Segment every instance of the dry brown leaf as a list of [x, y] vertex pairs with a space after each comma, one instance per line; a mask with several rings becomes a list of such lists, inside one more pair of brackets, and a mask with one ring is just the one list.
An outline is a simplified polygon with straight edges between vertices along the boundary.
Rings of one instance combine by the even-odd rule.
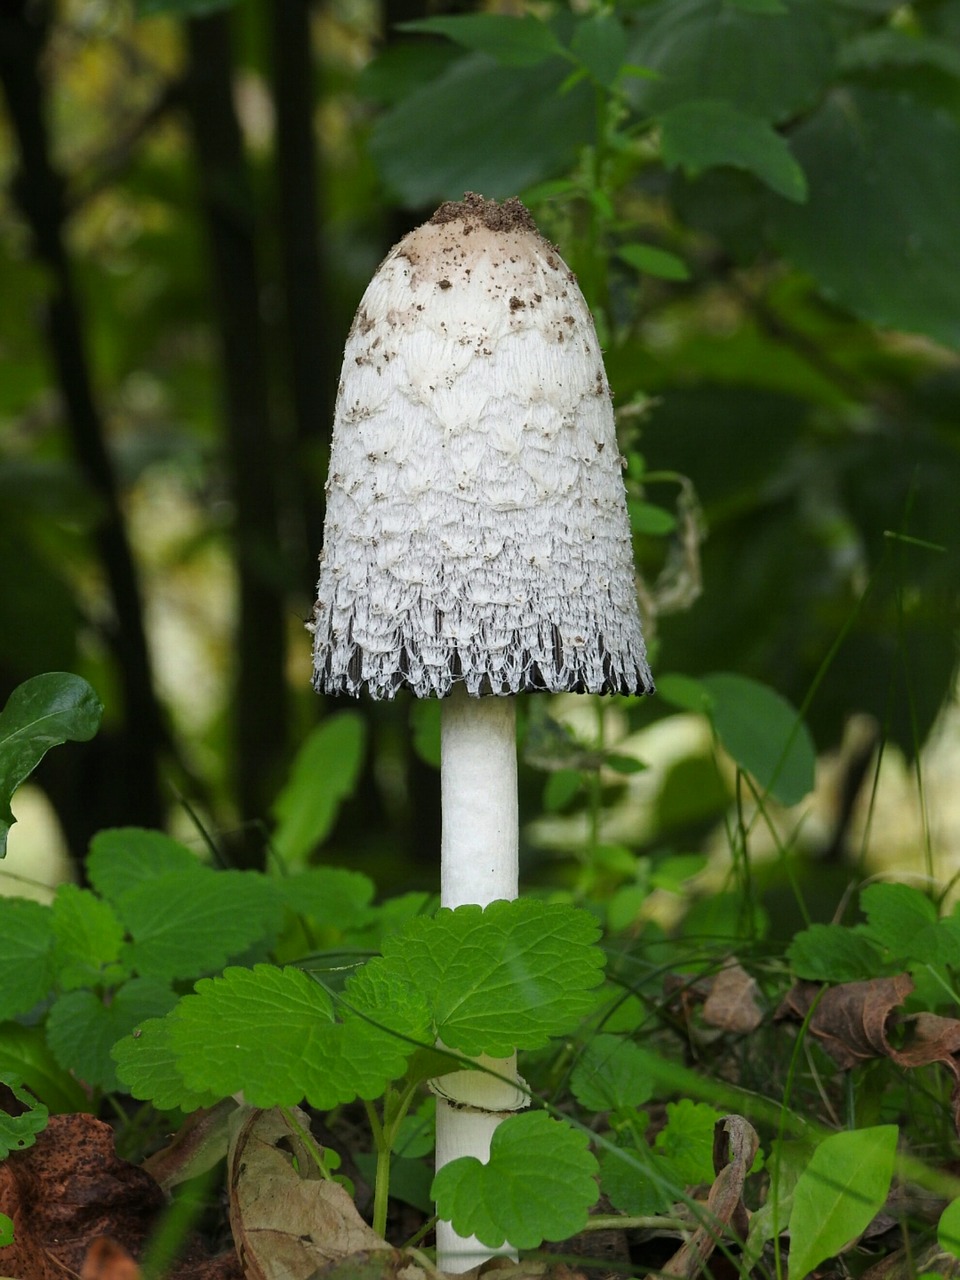
[[[377, 1272], [380, 1261], [369, 1254], [387, 1253], [391, 1258], [397, 1253], [363, 1221], [347, 1191], [337, 1183], [320, 1178], [310, 1149], [313, 1139], [305, 1139], [280, 1108], [264, 1111], [242, 1108], [236, 1113], [228, 1159], [229, 1211], [235, 1244], [247, 1280], [309, 1280], [319, 1269], [357, 1254]], [[308, 1136], [310, 1120], [296, 1108], [292, 1113]]]
[[746, 1238], [748, 1223], [742, 1197], [744, 1182], [757, 1154], [759, 1139], [754, 1129], [742, 1116], [730, 1115], [717, 1122], [714, 1134], [714, 1167], [717, 1175], [709, 1192], [704, 1216], [706, 1220], [662, 1268], [661, 1274], [689, 1279], [701, 1273], [705, 1263], [724, 1235], [741, 1240]]
[[141, 1273], [138, 1264], [129, 1252], [120, 1244], [108, 1237], [104, 1236], [93, 1241], [89, 1247], [80, 1274], [80, 1280], [139, 1280]]
[[736, 960], [730, 958], [712, 979], [702, 1012], [704, 1021], [709, 1025], [724, 1031], [740, 1034], [748, 1034], [756, 1029], [762, 1022], [763, 1014], [759, 999], [759, 989], [757, 983]]
[[[894, 1055], [887, 1034], [887, 1026], [893, 1012], [913, 990], [913, 981], [907, 973], [891, 977], [839, 984], [823, 992], [809, 1021], [809, 1029], [839, 1066], [846, 1069], [873, 1058]], [[800, 981], [788, 992], [775, 1015], [776, 1019], [804, 1020], [823, 989], [819, 983]]]

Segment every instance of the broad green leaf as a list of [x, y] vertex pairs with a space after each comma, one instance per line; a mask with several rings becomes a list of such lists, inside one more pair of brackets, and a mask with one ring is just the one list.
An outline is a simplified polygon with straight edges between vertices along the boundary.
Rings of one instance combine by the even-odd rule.
[[960, 1199], [956, 1199], [947, 1205], [940, 1217], [937, 1230], [937, 1239], [941, 1248], [956, 1257], [960, 1257]]
[[0, 857], [5, 856], [8, 831], [15, 821], [9, 804], [16, 790], [36, 767], [50, 748], [68, 741], [86, 741], [92, 738], [98, 729], [103, 708], [98, 696], [86, 681], [75, 675], [63, 673], [50, 673], [34, 677], [18, 686], [11, 694], [0, 715]]
[[[179, 1073], [190, 1090], [224, 1097], [242, 1090], [248, 1104], [263, 1108], [296, 1104], [304, 1097], [320, 1111], [360, 1098], [378, 1098], [389, 1082], [402, 1076], [415, 1046], [357, 1015], [336, 1023], [331, 999], [321, 986], [298, 969], [258, 965], [252, 969], [228, 968], [221, 978], [198, 981], [195, 994], [185, 997], [169, 1017], [169, 1041]], [[382, 1010], [386, 1021], [393, 1020], [393, 1010]]]
[[599, 12], [580, 20], [575, 28], [571, 43], [571, 51], [596, 82], [605, 89], [613, 88], [623, 67], [627, 54], [627, 38], [622, 23], [613, 13]]
[[554, 58], [536, 67], [508, 68], [499, 65], [486, 55], [471, 53], [458, 60], [448, 70], [382, 115], [372, 129], [368, 148], [384, 179], [406, 205], [418, 208], [440, 199], [460, 199], [465, 190], [481, 191], [489, 197], [506, 197], [568, 169], [592, 131], [592, 91], [585, 81], [562, 95], [559, 91], [568, 71], [568, 63]]
[[955, 213], [960, 204], [960, 124], [954, 116], [903, 95], [849, 85], [832, 93], [823, 106], [791, 135], [791, 145], [809, 180], [809, 201], [802, 207], [776, 203], [769, 207], [769, 226], [776, 245], [801, 269], [811, 275], [825, 295], [879, 326], [919, 332], [952, 346], [960, 346], [960, 239], [954, 233]]
[[708, 714], [712, 706], [712, 697], [705, 685], [700, 680], [678, 673], [670, 673], [657, 676], [657, 693], [669, 704], [681, 710]]
[[120, 1087], [111, 1053], [112, 1047], [145, 1019], [162, 1016], [175, 1005], [177, 998], [169, 985], [154, 979], [134, 979], [121, 986], [106, 1002], [89, 990], [71, 990], [54, 1002], [47, 1017], [47, 1034], [50, 1046], [59, 1064], [65, 1069], [69, 1069], [88, 1087], [116, 1092]]
[[14, 1242], [15, 1236], [14, 1223], [6, 1214], [0, 1213], [0, 1247], [6, 1247]]
[[642, 273], [663, 279], [680, 281], [688, 279], [690, 274], [686, 263], [676, 255], [654, 246], [638, 243], [632, 243], [620, 247], [617, 252], [622, 260]]
[[654, 536], [664, 536], [674, 531], [676, 527], [676, 518], [672, 512], [650, 503], [636, 499], [630, 498], [627, 503], [631, 528], [634, 532]]
[[642, 1141], [638, 1147], [623, 1148], [604, 1146], [599, 1153], [602, 1189], [616, 1209], [631, 1216], [648, 1215], [663, 1213], [684, 1194], [684, 1183], [667, 1157], [655, 1153]]
[[581, 790], [585, 782], [580, 771], [571, 769], [558, 769], [548, 775], [543, 792], [543, 807], [548, 812], [560, 812]]
[[478, 13], [424, 18], [397, 24], [397, 29], [406, 32], [442, 35], [468, 49], [489, 55], [505, 67], [519, 68], [534, 66], [561, 52], [562, 48], [549, 26], [529, 13], [518, 17], [488, 13]]
[[492, 902], [485, 910], [473, 905], [441, 910], [435, 918], [414, 919], [400, 934], [384, 940], [383, 963], [426, 996], [432, 1010], [436, 1035], [450, 1048], [474, 1057], [483, 1053], [505, 1058], [516, 1048], [539, 1048], [551, 1038], [571, 1031], [597, 1003], [593, 990], [602, 980], [603, 952], [595, 945], [599, 925], [589, 913], [563, 904], [550, 904], [530, 899]]
[[844, 43], [839, 58], [839, 69], [846, 74], [859, 71], [873, 71], [886, 67], [902, 67], [923, 66], [934, 67], [953, 76], [960, 76], [960, 52], [954, 42], [911, 34], [902, 30], [887, 27], [870, 31]]
[[6, 1073], [17, 1078], [53, 1113], [66, 1113], [85, 1110], [89, 1103], [88, 1095], [74, 1077], [57, 1063], [47, 1042], [43, 1025], [25, 1026], [15, 1022], [0, 1023], [0, 1073]]
[[912, 886], [894, 883], [876, 883], [865, 888], [860, 895], [860, 906], [868, 921], [868, 933], [879, 946], [891, 952], [894, 957], [910, 957], [914, 955], [913, 946], [918, 936], [930, 926], [937, 923], [937, 909], [928, 897]]
[[726, 166], [741, 169], [752, 174], [778, 194], [792, 201], [803, 201], [807, 194], [805, 177], [786, 140], [766, 121], [753, 116], [722, 100], [698, 100], [680, 104], [659, 115], [662, 157], [668, 168], [682, 168], [688, 176], [695, 177], [707, 169]]
[[461, 56], [461, 50], [454, 45], [403, 41], [386, 47], [364, 67], [355, 83], [356, 94], [386, 106], [393, 105], [401, 101], [427, 82], [436, 78]]
[[195, 854], [174, 839], [158, 831], [128, 827], [101, 830], [91, 840], [86, 866], [89, 881], [101, 896], [115, 905], [126, 891], [166, 875], [189, 875], [201, 865]]
[[655, 1150], [669, 1159], [671, 1168], [685, 1185], [711, 1184], [714, 1177], [713, 1157], [714, 1129], [722, 1115], [706, 1104], [683, 1099], [679, 1102], [666, 1104], [667, 1123], [658, 1133], [654, 1142]]
[[581, 1231], [600, 1192], [596, 1183], [597, 1162], [588, 1149], [588, 1136], [539, 1110], [509, 1117], [494, 1130], [489, 1161], [485, 1165], [473, 1157], [462, 1157], [444, 1166], [436, 1175], [431, 1189], [439, 1217], [452, 1223], [459, 1235], [474, 1235], [484, 1244], [497, 1249], [507, 1240], [518, 1249], [536, 1248], [545, 1240], [562, 1240]]
[[646, 1059], [632, 1041], [619, 1036], [599, 1034], [591, 1038], [573, 1070], [570, 1083], [573, 1094], [581, 1105], [590, 1111], [598, 1112], [637, 1107], [649, 1099], [653, 1091], [652, 1082], [646, 1070]]
[[50, 992], [56, 976], [53, 958], [55, 939], [50, 908], [28, 900], [0, 898], [0, 1020], [11, 1019], [28, 1012]]
[[272, 836], [273, 847], [284, 866], [299, 865], [329, 834], [334, 824], [341, 802], [353, 792], [363, 760], [365, 740], [364, 720], [355, 712], [343, 712], [327, 718], [309, 735], [295, 758], [289, 779], [274, 803], [273, 812], [278, 824]]
[[729, 5], [725, 0], [661, 0], [638, 13], [640, 34], [630, 51], [630, 60], [658, 73], [658, 78], [639, 82], [634, 90], [640, 107], [654, 113], [697, 99], [722, 99], [750, 115], [775, 123], [786, 121], [812, 105], [827, 86], [832, 76], [834, 40], [826, 7], [814, 0], [785, 0], [785, 13], [757, 12], [754, 7]]
[[104, 969], [118, 960], [125, 932], [109, 903], [92, 892], [70, 884], [62, 884], [57, 889], [52, 906], [52, 924], [55, 937], [54, 962], [57, 973], [57, 983], [61, 990], [93, 985], [100, 980]]
[[842, 982], [866, 980], [880, 975], [884, 970], [883, 956], [876, 942], [862, 931], [835, 924], [815, 924], [796, 934], [787, 949], [786, 957], [797, 977], [811, 981]]
[[823, 1261], [836, 1255], [859, 1237], [885, 1202], [893, 1175], [898, 1131], [896, 1125], [884, 1125], [865, 1129], [834, 1134], [820, 1143], [797, 1182], [789, 1221], [790, 1247], [788, 1262], [789, 1274], [798, 1277], [808, 1276]]
[[189, 978], [218, 969], [257, 942], [277, 934], [282, 918], [282, 900], [275, 882], [256, 872], [214, 871], [198, 866], [189, 873], [168, 873], [124, 891], [115, 907], [132, 939], [123, 949], [123, 960], [136, 974], [164, 979]]
[[797, 804], [813, 789], [816, 758], [809, 732], [789, 703], [773, 690], [746, 677], [725, 673], [705, 676], [701, 682], [712, 699], [710, 716], [721, 743], [737, 764], [755, 778], [761, 789], [785, 805]]
[[128, 1036], [114, 1045], [111, 1055], [116, 1065], [117, 1075], [136, 1099], [151, 1101], [158, 1110], [167, 1111], [179, 1108], [185, 1112], [216, 1104], [226, 1095], [216, 1090], [196, 1091], [188, 1088], [178, 1068], [177, 1057], [171, 1045], [171, 1018], [146, 1020]]
[[14, 1073], [0, 1072], [0, 1083], [6, 1086], [17, 1100], [27, 1108], [23, 1113], [14, 1117], [0, 1109], [0, 1161], [13, 1152], [23, 1150], [33, 1145], [37, 1134], [45, 1128], [48, 1120], [48, 1109], [41, 1103], [22, 1085], [22, 1081]]
[[375, 887], [369, 876], [344, 868], [324, 866], [312, 868], [289, 876], [279, 877], [272, 881], [289, 910], [306, 917], [320, 926], [334, 926], [340, 931], [354, 928], [365, 923], [369, 915]]

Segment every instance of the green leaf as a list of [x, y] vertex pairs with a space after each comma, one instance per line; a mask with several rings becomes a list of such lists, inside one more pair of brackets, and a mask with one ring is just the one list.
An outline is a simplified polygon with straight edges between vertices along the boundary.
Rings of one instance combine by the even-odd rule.
[[588, 1148], [588, 1136], [539, 1110], [508, 1117], [494, 1132], [488, 1164], [468, 1156], [450, 1162], [437, 1173], [431, 1189], [439, 1217], [452, 1223], [459, 1235], [474, 1235], [485, 1245], [498, 1249], [506, 1240], [519, 1249], [537, 1248], [544, 1240], [562, 1240], [582, 1230], [599, 1193], [595, 1179], [599, 1166]]
[[87, 741], [93, 737], [99, 726], [103, 708], [95, 692], [87, 682], [73, 674], [49, 673], [27, 680], [12, 692], [0, 715], [0, 857], [5, 856], [8, 832], [15, 821], [9, 804], [16, 790], [35, 768], [49, 749], [66, 741]]
[[11, 1019], [28, 1012], [50, 992], [56, 977], [53, 955], [55, 941], [51, 909], [29, 900], [0, 898], [0, 1020]]
[[630, 50], [630, 59], [659, 74], [656, 79], [639, 82], [635, 90], [638, 105], [652, 114], [697, 99], [723, 99], [747, 114], [775, 123], [787, 121], [814, 104], [832, 78], [834, 39], [826, 7], [814, 0], [790, 0], [780, 17], [716, 0], [662, 0], [639, 13], [640, 37]]
[[878, 883], [866, 887], [860, 894], [860, 906], [867, 919], [868, 933], [880, 947], [890, 951], [895, 958], [914, 957], [913, 946], [918, 936], [931, 925], [937, 925], [937, 909], [928, 897], [912, 886], [893, 883], [888, 884]]
[[812, 981], [841, 982], [866, 980], [880, 975], [884, 969], [881, 952], [875, 942], [862, 931], [835, 924], [815, 924], [795, 935], [786, 952], [786, 957], [796, 977]]
[[803, 202], [807, 194], [805, 177], [786, 140], [767, 122], [748, 114], [722, 100], [701, 100], [680, 104], [659, 115], [662, 157], [668, 168], [682, 168], [688, 176], [695, 177], [707, 169], [728, 166], [750, 172], [774, 191], [790, 200]]
[[52, 906], [52, 922], [55, 939], [54, 957], [58, 986], [64, 991], [79, 987], [92, 985], [99, 981], [104, 969], [118, 960], [125, 933], [110, 904], [89, 890], [70, 884], [61, 884], [57, 889]]
[[134, 0], [134, 13], [139, 18], [161, 15], [173, 17], [190, 18], [200, 17], [232, 7], [237, 0]]
[[88, 1095], [72, 1075], [57, 1063], [47, 1043], [45, 1029], [41, 1024], [28, 1027], [15, 1022], [0, 1023], [0, 1072], [15, 1076], [54, 1113], [66, 1113], [85, 1110], [89, 1102]]
[[629, 265], [641, 272], [658, 278], [677, 281], [689, 279], [689, 270], [685, 262], [676, 255], [654, 246], [638, 243], [620, 246], [617, 252], [619, 257]]
[[469, 54], [379, 118], [370, 135], [369, 150], [383, 177], [408, 207], [420, 207], [440, 199], [460, 199], [465, 190], [483, 191], [489, 197], [506, 197], [568, 169], [592, 131], [592, 90], [585, 81], [562, 95], [559, 91], [567, 72], [567, 63], [553, 58], [536, 67], [510, 68], [500, 66], [485, 54]]
[[272, 881], [289, 910], [309, 918], [315, 925], [336, 927], [340, 932], [366, 924], [375, 890], [373, 882], [365, 874], [337, 867], [321, 866], [291, 875], [277, 878]]
[[401, 101], [427, 82], [436, 78], [463, 54], [456, 46], [417, 41], [393, 44], [384, 49], [364, 67], [355, 83], [356, 94], [384, 105], [393, 105]]
[[365, 745], [365, 728], [363, 719], [355, 712], [343, 712], [327, 718], [309, 735], [297, 754], [288, 780], [274, 803], [273, 812], [278, 824], [272, 836], [272, 846], [284, 865], [299, 864], [330, 834], [342, 801], [352, 794], [363, 760]]
[[676, 518], [672, 512], [650, 503], [636, 499], [628, 498], [628, 508], [631, 528], [634, 532], [654, 536], [664, 536], [673, 532], [676, 527]]
[[723, 1117], [707, 1104], [684, 1099], [679, 1102], [666, 1104], [667, 1125], [657, 1134], [654, 1145], [656, 1151], [669, 1159], [672, 1170], [683, 1184], [693, 1186], [712, 1183], [714, 1177], [713, 1156], [714, 1132], [716, 1124]]
[[742, 676], [724, 673], [707, 676], [701, 682], [712, 699], [711, 719], [722, 744], [740, 768], [753, 775], [761, 789], [785, 805], [797, 804], [813, 789], [816, 758], [809, 732], [797, 713], [784, 698], [764, 685]]
[[145, 1019], [162, 1016], [175, 1005], [177, 998], [170, 986], [155, 979], [135, 979], [121, 986], [106, 1002], [89, 990], [70, 991], [53, 1003], [47, 1019], [47, 1035], [50, 1046], [59, 1064], [65, 1069], [69, 1069], [88, 1087], [117, 1092], [120, 1086], [111, 1052], [113, 1046]]
[[569, 769], [558, 769], [549, 774], [543, 790], [543, 807], [548, 812], [558, 812], [571, 802], [583, 787], [583, 776], [579, 770]]
[[178, 1068], [178, 1059], [171, 1043], [172, 1020], [167, 1018], [146, 1020], [128, 1036], [114, 1045], [111, 1055], [116, 1063], [117, 1076], [128, 1088], [133, 1097], [150, 1101], [160, 1111], [179, 1108], [186, 1112], [214, 1105], [226, 1095], [216, 1090], [192, 1090], [187, 1087]]
[[893, 1174], [897, 1143], [898, 1126], [886, 1125], [859, 1130], [836, 1133], [820, 1143], [796, 1184], [789, 1223], [790, 1245], [788, 1268], [792, 1276], [807, 1276], [823, 1261], [836, 1255], [859, 1237], [885, 1202]]
[[681, 710], [702, 714], [709, 714], [713, 704], [712, 696], [703, 682], [692, 677], [675, 673], [657, 676], [657, 693], [669, 704]]
[[955, 77], [960, 76], [960, 51], [953, 42], [912, 34], [893, 28], [883, 28], [867, 32], [845, 43], [840, 53], [839, 68], [844, 75], [861, 71], [874, 71], [886, 67], [934, 67]]
[[570, 1088], [580, 1104], [588, 1110], [598, 1112], [638, 1107], [652, 1096], [652, 1083], [646, 1070], [646, 1059], [632, 1041], [619, 1036], [599, 1033], [590, 1040], [571, 1074]]
[[771, 203], [768, 222], [774, 242], [800, 269], [810, 274], [826, 296], [878, 326], [919, 332], [952, 346], [960, 346], [960, 239], [954, 233], [955, 212], [960, 205], [960, 124], [954, 116], [901, 94], [850, 86], [836, 92], [790, 136], [793, 149], [808, 177], [810, 196], [805, 207]]
[[602, 1188], [614, 1207], [623, 1213], [635, 1216], [664, 1213], [684, 1192], [684, 1183], [667, 1158], [655, 1153], [642, 1141], [638, 1146], [626, 1148], [604, 1146], [599, 1153]]
[[86, 869], [90, 883], [102, 897], [115, 905], [128, 890], [166, 875], [189, 875], [201, 865], [196, 855], [177, 841], [157, 831], [131, 827], [100, 830], [91, 840]]
[[11, 1152], [23, 1150], [33, 1145], [37, 1134], [45, 1128], [48, 1120], [48, 1110], [23, 1086], [21, 1080], [14, 1074], [0, 1071], [0, 1083], [6, 1086], [17, 1100], [28, 1109], [18, 1116], [12, 1116], [0, 1109], [0, 1160], [5, 1159]]
[[937, 1240], [942, 1250], [960, 1258], [960, 1198], [947, 1205], [940, 1217], [937, 1230]]
[[603, 953], [595, 944], [599, 930], [595, 918], [586, 912], [563, 904], [550, 904], [530, 899], [492, 902], [486, 909], [471, 905], [441, 910], [434, 919], [416, 918], [398, 935], [384, 940], [383, 962], [428, 998], [433, 1014], [435, 1032], [448, 1047], [473, 1057], [484, 1053], [505, 1058], [516, 1048], [540, 1048], [552, 1037], [570, 1032], [597, 1003], [593, 990], [602, 980]]
[[282, 920], [282, 899], [275, 882], [256, 872], [214, 871], [196, 865], [190, 873], [169, 873], [127, 889], [117, 901], [117, 911], [132, 939], [123, 950], [123, 961], [140, 975], [166, 979], [189, 978], [218, 969], [256, 942], [277, 934]]
[[549, 26], [529, 13], [518, 17], [483, 13], [424, 18], [396, 24], [399, 31], [442, 35], [469, 49], [489, 55], [504, 67], [519, 68], [535, 66], [563, 51], [562, 47]]
[[622, 23], [613, 13], [596, 13], [577, 22], [571, 44], [571, 51], [596, 83], [606, 89], [611, 89], [617, 81], [627, 56], [627, 39]]
[[14, 1225], [12, 1220], [6, 1214], [0, 1213], [0, 1247], [6, 1247], [13, 1243], [15, 1238]]

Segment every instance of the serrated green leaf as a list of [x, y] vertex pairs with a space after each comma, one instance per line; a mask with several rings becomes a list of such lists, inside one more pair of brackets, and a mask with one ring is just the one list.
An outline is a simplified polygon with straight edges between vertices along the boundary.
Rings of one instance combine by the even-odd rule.
[[796, 1184], [789, 1222], [790, 1245], [788, 1268], [792, 1276], [807, 1276], [823, 1261], [834, 1256], [856, 1240], [884, 1204], [892, 1179], [896, 1154], [898, 1129], [894, 1124], [834, 1134], [820, 1143]]
[[690, 274], [686, 263], [676, 255], [654, 246], [638, 243], [622, 245], [617, 252], [622, 260], [642, 273], [663, 279], [680, 281], [688, 279]]
[[879, 946], [898, 958], [913, 957], [916, 940], [928, 927], [937, 923], [937, 909], [928, 897], [912, 886], [893, 883], [876, 883], [865, 888], [860, 895], [860, 906], [867, 919], [867, 933]]
[[86, 865], [87, 874], [91, 885], [101, 896], [115, 905], [127, 890], [165, 875], [190, 874], [201, 865], [195, 854], [175, 840], [158, 831], [132, 827], [103, 829], [91, 839]]
[[590, 1040], [571, 1074], [571, 1089], [580, 1104], [588, 1110], [597, 1112], [638, 1107], [652, 1096], [652, 1082], [646, 1070], [646, 1060], [634, 1043], [622, 1037], [599, 1033]]
[[219, 1091], [189, 1089], [180, 1073], [170, 1037], [172, 1021], [168, 1017], [145, 1021], [128, 1036], [115, 1044], [111, 1052], [118, 1078], [125, 1084], [133, 1097], [150, 1102], [160, 1111], [179, 1109], [188, 1112], [217, 1104], [225, 1095]]
[[741, 111], [729, 103], [718, 100], [700, 100], [680, 104], [659, 115], [662, 157], [668, 168], [681, 168], [691, 178], [711, 168], [732, 167], [751, 173], [778, 194], [792, 201], [805, 201], [807, 190], [803, 170], [792, 154], [788, 143], [769, 123]]
[[163, 1016], [176, 1004], [177, 997], [169, 985], [155, 979], [134, 979], [121, 986], [106, 1002], [89, 990], [69, 991], [54, 1002], [47, 1017], [47, 1038], [56, 1059], [63, 1068], [72, 1070], [87, 1086], [115, 1092], [120, 1086], [111, 1052], [113, 1046], [145, 1019]]
[[384, 941], [384, 963], [425, 994], [433, 1013], [436, 1034], [450, 1048], [473, 1057], [485, 1053], [505, 1058], [516, 1048], [539, 1048], [553, 1037], [571, 1031], [595, 1005], [594, 988], [602, 981], [603, 953], [595, 944], [599, 932], [596, 920], [586, 912], [566, 905], [522, 899], [493, 902], [484, 910], [475, 905], [441, 910], [435, 918], [413, 920], [400, 934]]
[[68, 741], [87, 741], [93, 737], [99, 726], [103, 708], [98, 696], [86, 681], [75, 675], [64, 673], [49, 673], [30, 678], [13, 690], [0, 714], [0, 858], [5, 857], [8, 833], [15, 820], [9, 804], [16, 790], [35, 768], [50, 748]]
[[615, 1209], [630, 1215], [650, 1215], [666, 1212], [673, 1203], [684, 1194], [684, 1182], [665, 1156], [654, 1153], [642, 1142], [638, 1147], [622, 1148], [604, 1146], [599, 1153], [601, 1187]]
[[960, 205], [960, 124], [954, 116], [904, 95], [858, 86], [846, 86], [830, 95], [821, 108], [791, 134], [791, 145], [809, 180], [810, 196], [804, 207], [771, 202], [767, 220], [774, 242], [799, 268], [812, 276], [825, 295], [876, 325], [922, 333], [951, 346], [960, 346], [960, 240], [954, 233], [954, 213]]
[[126, 890], [117, 901], [117, 911], [133, 940], [123, 948], [123, 961], [139, 975], [167, 979], [188, 978], [216, 970], [256, 942], [277, 934], [282, 918], [282, 898], [275, 882], [256, 872], [216, 871], [196, 866], [189, 874], [169, 873]]
[[562, 47], [549, 26], [531, 14], [525, 14], [517, 17], [490, 13], [478, 13], [424, 18], [397, 24], [397, 29], [406, 32], [442, 35], [466, 48], [487, 54], [503, 66], [517, 68], [534, 66], [562, 52]]
[[66, 991], [96, 983], [106, 967], [113, 964], [119, 957], [125, 932], [109, 903], [90, 891], [71, 884], [61, 884], [57, 889], [52, 906], [52, 924], [55, 937], [54, 961], [59, 989]]
[[88, 1096], [74, 1077], [57, 1063], [47, 1042], [43, 1025], [25, 1026], [15, 1022], [0, 1023], [0, 1072], [17, 1078], [53, 1113], [66, 1113], [85, 1110], [89, 1101]]
[[706, 688], [712, 703], [709, 714], [722, 744], [738, 765], [755, 778], [760, 788], [785, 805], [797, 804], [813, 789], [816, 757], [809, 731], [797, 713], [783, 697], [768, 687], [742, 676], [723, 673], [704, 677], [700, 683]]
[[874, 941], [863, 932], [836, 924], [815, 924], [795, 935], [785, 954], [797, 978], [813, 981], [840, 982], [865, 980], [879, 975], [884, 967], [880, 950]]
[[472, 1156], [454, 1160], [438, 1171], [431, 1190], [440, 1218], [451, 1222], [459, 1235], [475, 1235], [483, 1244], [497, 1249], [507, 1240], [518, 1249], [536, 1248], [545, 1240], [562, 1240], [582, 1229], [600, 1192], [596, 1184], [597, 1162], [588, 1149], [588, 1136], [538, 1110], [509, 1117], [494, 1131], [488, 1163], [482, 1164]]
[[304, 1098], [321, 1111], [360, 1098], [372, 1099], [381, 1095], [389, 1082], [402, 1076], [415, 1046], [356, 1015], [335, 1023], [332, 1001], [322, 987], [298, 969], [258, 965], [252, 969], [228, 968], [221, 978], [200, 980], [195, 994], [185, 997], [169, 1017], [169, 1042], [175, 1056], [177, 1071], [190, 1090], [226, 1096], [242, 1090], [248, 1103], [263, 1108], [294, 1105]]
[[328, 718], [315, 728], [298, 751], [288, 780], [274, 803], [273, 812], [277, 825], [272, 837], [273, 848], [285, 866], [299, 865], [330, 834], [342, 801], [354, 790], [365, 751], [365, 722], [356, 712], [342, 712]]
[[937, 1238], [940, 1248], [956, 1257], [960, 1257], [960, 1199], [956, 1199], [947, 1205], [940, 1217], [937, 1229]]
[[654, 1143], [655, 1151], [669, 1159], [672, 1169], [683, 1184], [693, 1186], [712, 1183], [714, 1176], [713, 1157], [714, 1129], [722, 1115], [706, 1104], [683, 1098], [680, 1102], [666, 1104], [667, 1124], [658, 1133]]
[[571, 51], [595, 81], [604, 88], [609, 89], [613, 87], [619, 76], [627, 56], [627, 38], [622, 23], [614, 14], [607, 12], [598, 12], [580, 20], [576, 25], [571, 43]]
[[323, 866], [311, 868], [299, 873], [277, 878], [272, 882], [289, 910], [307, 917], [318, 926], [334, 926], [342, 932], [366, 924], [375, 889], [372, 879], [362, 873], [336, 867]]
[[56, 974], [53, 958], [55, 939], [50, 908], [28, 900], [0, 898], [0, 1020], [11, 1019], [28, 1012], [51, 991]]
[[0, 1072], [0, 1082], [8, 1088], [16, 1099], [28, 1109], [18, 1116], [12, 1116], [0, 1109], [0, 1160], [5, 1159], [11, 1152], [23, 1150], [33, 1145], [37, 1134], [45, 1128], [48, 1120], [48, 1109], [23, 1086], [21, 1079], [12, 1073]]

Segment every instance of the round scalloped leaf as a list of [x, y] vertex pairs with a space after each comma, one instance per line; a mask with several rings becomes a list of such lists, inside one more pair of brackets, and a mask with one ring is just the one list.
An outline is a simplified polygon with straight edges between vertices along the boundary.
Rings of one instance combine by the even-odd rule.
[[451, 1222], [460, 1236], [476, 1236], [483, 1244], [497, 1249], [507, 1241], [517, 1249], [537, 1248], [544, 1240], [562, 1240], [582, 1230], [599, 1193], [596, 1178], [599, 1166], [588, 1148], [588, 1135], [539, 1111], [515, 1115], [502, 1122], [493, 1135], [489, 1161], [485, 1164], [470, 1156], [451, 1161], [436, 1174], [431, 1191], [440, 1218]]
[[131, 1034], [114, 1045], [112, 1052], [118, 1076], [134, 1098], [151, 1101], [159, 1111], [179, 1109], [190, 1112], [202, 1107], [215, 1105], [225, 1095], [215, 1092], [198, 1092], [187, 1087], [178, 1069], [176, 1056], [170, 1042], [171, 1018], [147, 1020]]
[[531, 900], [516, 900], [441, 910], [436, 917], [415, 919], [398, 935], [384, 941], [384, 958], [390, 968], [424, 993], [433, 1012], [436, 1033], [447, 1047], [475, 1057], [483, 1052], [501, 1058], [515, 1050], [544, 1047], [551, 1038], [571, 1032], [596, 1005], [595, 987], [602, 981], [604, 957], [596, 942], [600, 928], [592, 915], [574, 907]]
[[646, 1068], [647, 1058], [633, 1042], [623, 1037], [607, 1034], [598, 1034], [591, 1039], [578, 1061], [571, 1075], [571, 1089], [580, 1104], [588, 1110], [598, 1112], [638, 1107], [652, 1096], [653, 1083]]
[[54, 938], [52, 914], [49, 908], [25, 899], [0, 899], [0, 1019], [10, 1019], [28, 1012], [47, 995], [53, 985], [55, 974], [53, 959]]
[[177, 841], [158, 831], [134, 827], [103, 829], [92, 838], [85, 866], [90, 885], [114, 905], [126, 891], [167, 874], [190, 874], [201, 865], [196, 855]]
[[793, 263], [811, 275], [825, 294], [876, 325], [922, 333], [951, 346], [960, 346], [960, 241], [956, 234], [956, 212], [960, 205], [960, 123], [950, 114], [901, 94], [848, 86], [831, 94], [822, 107], [791, 136], [792, 149], [807, 175], [810, 195], [805, 206], [771, 202], [769, 216], [772, 238]]
[[378, 1098], [389, 1082], [402, 1076], [415, 1046], [369, 1021], [348, 1014], [343, 1023], [334, 1022], [332, 999], [322, 987], [299, 969], [257, 965], [253, 969], [229, 968], [221, 978], [200, 980], [195, 993], [184, 998], [170, 1016], [170, 1042], [179, 1072], [189, 1088], [223, 1097], [242, 1090], [248, 1104], [262, 1108], [299, 1103], [304, 1097], [320, 1111], [360, 1098]]
[[124, 930], [109, 903], [89, 890], [65, 882], [58, 887], [52, 906], [52, 923], [56, 940], [54, 955], [58, 984], [61, 990], [94, 985], [101, 979], [103, 969], [118, 960], [123, 942]]

